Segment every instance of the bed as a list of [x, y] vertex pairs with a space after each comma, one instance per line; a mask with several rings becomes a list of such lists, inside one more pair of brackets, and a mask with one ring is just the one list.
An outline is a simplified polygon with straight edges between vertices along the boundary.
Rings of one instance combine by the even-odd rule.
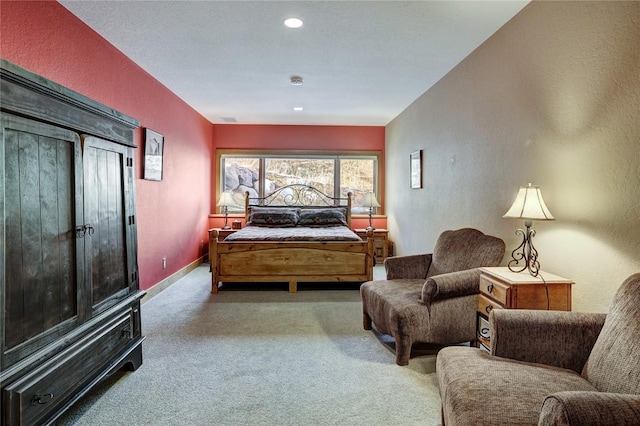
[[282, 187], [265, 197], [250, 197], [249, 192], [245, 193], [245, 217], [247, 225], [223, 240], [219, 240], [219, 232], [214, 229], [210, 230], [209, 250], [212, 276], [212, 293], [218, 293], [219, 287], [228, 282], [261, 282], [268, 283], [287, 282], [290, 293], [295, 293], [299, 282], [364, 282], [372, 279], [374, 259], [372, 232], [364, 241], [351, 230], [351, 192], [344, 198], [333, 198], [310, 186], [297, 184]]

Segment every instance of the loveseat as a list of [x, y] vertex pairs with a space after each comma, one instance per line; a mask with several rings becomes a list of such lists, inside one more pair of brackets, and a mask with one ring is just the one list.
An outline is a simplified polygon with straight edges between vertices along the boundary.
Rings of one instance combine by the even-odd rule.
[[437, 355], [436, 370], [442, 405], [442, 425], [640, 425], [640, 272], [627, 278], [616, 293], [609, 314], [568, 312], [515, 310], [493, 310], [489, 318], [491, 334], [491, 354], [477, 348], [451, 347], [442, 349]]

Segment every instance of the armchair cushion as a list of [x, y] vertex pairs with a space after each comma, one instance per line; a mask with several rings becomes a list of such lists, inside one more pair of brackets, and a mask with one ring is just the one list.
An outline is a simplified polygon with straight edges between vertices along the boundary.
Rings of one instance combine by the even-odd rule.
[[599, 313], [587, 313], [552, 311], [518, 310], [493, 310], [489, 317], [489, 321], [491, 332], [491, 354], [497, 356], [522, 361], [545, 364], [563, 368], [567, 368], [580, 373], [603, 326], [606, 315]]
[[568, 425], [593, 426], [605, 426], [636, 425], [640, 424], [640, 396], [636, 395], [596, 392], [574, 391], [565, 391], [552, 394], [546, 397], [543, 403], [538, 424], [559, 426]]
[[585, 380], [577, 373], [571, 370], [537, 364], [515, 361], [494, 356], [478, 348], [454, 347], [446, 347], [439, 352], [436, 361], [436, 369], [440, 394], [443, 406], [444, 425], [480, 425], [484, 424], [507, 425], [534, 425], [538, 423], [541, 405], [546, 395], [569, 390], [595, 391], [594, 387]]
[[[382, 315], [376, 315], [376, 319], [375, 323], [378, 330], [388, 334], [393, 335], [401, 331], [405, 332], [409, 331], [400, 329], [418, 321], [418, 325], [423, 323], [419, 320], [424, 307], [420, 299], [421, 291], [425, 281], [421, 279], [402, 279], [400, 280], [385, 280], [375, 281], [375, 291], [368, 291], [370, 286], [361, 285], [361, 292], [364, 304], [366, 303], [368, 312], [384, 314]], [[401, 322], [398, 317], [405, 318]]]

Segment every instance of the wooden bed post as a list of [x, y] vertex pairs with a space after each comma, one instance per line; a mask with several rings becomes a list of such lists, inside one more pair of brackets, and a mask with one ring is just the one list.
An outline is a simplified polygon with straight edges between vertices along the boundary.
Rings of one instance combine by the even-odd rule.
[[218, 293], [218, 259], [217, 246], [219, 231], [215, 229], [209, 229], [209, 255], [211, 275], [212, 282], [211, 293], [215, 294]]
[[249, 221], [249, 198], [250, 194], [249, 191], [245, 191], [244, 196], [245, 194], [245, 204], [244, 208], [245, 214], [245, 223], [246, 225]]
[[373, 269], [375, 257], [374, 256], [374, 233], [373, 229], [369, 229], [371, 230], [367, 230], [367, 246], [366, 267], [367, 281], [373, 280]]

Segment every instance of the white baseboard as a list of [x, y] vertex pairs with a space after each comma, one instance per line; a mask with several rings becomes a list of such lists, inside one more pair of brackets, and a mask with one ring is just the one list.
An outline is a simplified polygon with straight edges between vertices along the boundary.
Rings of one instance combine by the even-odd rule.
[[146, 291], [146, 294], [141, 300], [142, 305], [161, 292], [169, 287], [180, 279], [203, 263], [206, 260], [208, 260], [208, 255], [206, 255], [197, 259], [183, 268], [158, 283]]

